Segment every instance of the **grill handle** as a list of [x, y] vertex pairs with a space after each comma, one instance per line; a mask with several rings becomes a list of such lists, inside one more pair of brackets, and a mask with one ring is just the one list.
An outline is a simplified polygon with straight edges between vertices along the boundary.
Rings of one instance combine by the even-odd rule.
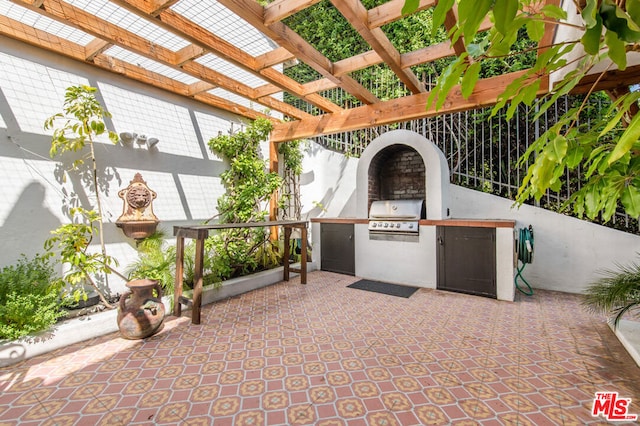
[[370, 217], [370, 219], [381, 220], [418, 220], [417, 216], [411, 215], [407, 215], [387, 216], [378, 216], [374, 215]]

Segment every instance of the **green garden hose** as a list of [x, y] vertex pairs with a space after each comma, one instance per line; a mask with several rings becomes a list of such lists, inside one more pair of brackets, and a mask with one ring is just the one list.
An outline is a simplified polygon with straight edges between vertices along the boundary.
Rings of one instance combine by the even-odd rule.
[[[533, 290], [527, 281], [522, 275], [523, 271], [527, 263], [532, 263], [533, 255], [534, 241], [533, 230], [531, 225], [527, 228], [521, 228], [519, 232], [519, 238], [517, 242], [516, 249], [518, 261], [522, 263], [522, 266], [517, 266], [517, 273], [514, 280], [516, 288], [525, 295], [533, 295]], [[522, 289], [517, 279], [519, 279], [526, 285], [527, 291]]]

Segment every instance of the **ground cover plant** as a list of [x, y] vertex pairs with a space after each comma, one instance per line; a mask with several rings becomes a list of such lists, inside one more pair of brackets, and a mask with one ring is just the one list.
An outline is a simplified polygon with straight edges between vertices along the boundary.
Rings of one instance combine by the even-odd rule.
[[23, 257], [14, 265], [7, 266], [0, 270], [0, 340], [15, 340], [47, 329], [56, 323], [65, 313], [61, 308], [60, 294], [61, 288], [57, 283], [53, 268], [46, 256], [36, 255], [32, 258]]

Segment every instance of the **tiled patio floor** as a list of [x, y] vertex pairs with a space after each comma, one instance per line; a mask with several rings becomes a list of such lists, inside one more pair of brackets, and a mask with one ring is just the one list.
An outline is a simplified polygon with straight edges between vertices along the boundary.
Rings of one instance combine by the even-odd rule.
[[78, 344], [0, 370], [0, 425], [9, 425], [393, 425], [450, 424], [523, 425], [568, 425], [607, 424], [603, 419], [590, 416], [595, 391], [617, 391], [621, 397], [631, 398], [630, 413], [640, 413], [640, 371], [602, 319], [585, 312], [576, 296], [539, 290], [533, 297], [521, 296], [513, 303], [423, 288], [407, 299], [347, 288], [356, 278], [325, 272], [312, 272], [305, 286], [297, 278], [206, 306], [201, 325], [192, 325], [188, 317], [168, 317], [163, 332], [144, 341], [127, 341], [113, 334]]

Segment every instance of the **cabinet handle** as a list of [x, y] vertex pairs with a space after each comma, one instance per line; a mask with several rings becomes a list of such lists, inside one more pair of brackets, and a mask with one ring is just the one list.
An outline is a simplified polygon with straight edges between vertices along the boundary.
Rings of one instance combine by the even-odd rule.
[[438, 237], [437, 240], [439, 245], [445, 245], [443, 244], [444, 242], [442, 237]]

